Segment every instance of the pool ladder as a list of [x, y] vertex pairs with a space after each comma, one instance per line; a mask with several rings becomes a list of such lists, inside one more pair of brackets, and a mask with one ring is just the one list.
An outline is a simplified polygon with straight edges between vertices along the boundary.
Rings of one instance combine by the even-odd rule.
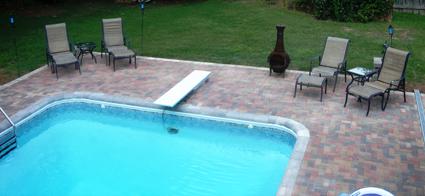
[[[16, 127], [15, 125], [10, 118], [4, 111], [0, 106], [0, 112], [4, 115], [6, 119], [11, 125], [11, 127], [7, 128], [4, 130], [0, 130], [0, 158], [1, 158], [6, 155], [6, 154], [12, 150], [17, 147], [16, 137], [16, 133], [15, 131]], [[4, 121], [0, 122], [0, 125], [2, 125], [6, 123], [7, 122]]]

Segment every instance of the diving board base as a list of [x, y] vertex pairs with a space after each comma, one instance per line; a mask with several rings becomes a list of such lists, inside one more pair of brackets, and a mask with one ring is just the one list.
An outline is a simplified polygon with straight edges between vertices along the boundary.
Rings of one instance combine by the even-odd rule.
[[154, 102], [154, 104], [155, 104], [166, 107], [174, 107], [190, 93], [195, 90], [199, 87], [204, 83], [206, 82], [211, 72], [207, 71], [198, 70], [194, 70], [182, 80], [173, 87]]

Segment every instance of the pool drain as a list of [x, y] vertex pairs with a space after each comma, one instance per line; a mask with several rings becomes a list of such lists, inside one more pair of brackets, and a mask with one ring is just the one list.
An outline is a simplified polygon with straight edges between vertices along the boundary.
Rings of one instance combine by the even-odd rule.
[[177, 134], [179, 130], [176, 128], [172, 127], [168, 127], [167, 130], [169, 134]]

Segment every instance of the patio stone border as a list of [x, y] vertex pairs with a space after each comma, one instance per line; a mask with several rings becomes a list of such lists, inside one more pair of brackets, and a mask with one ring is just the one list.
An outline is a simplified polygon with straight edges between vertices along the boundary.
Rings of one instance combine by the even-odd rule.
[[7, 83], [2, 85], [0, 85], [0, 90], [2, 90], [11, 86], [21, 81], [26, 79], [35, 74], [47, 68], [47, 66], [45, 65], [42, 66], [28, 73]]
[[416, 104], [418, 112], [418, 117], [420, 122], [420, 126], [422, 131], [423, 140], [425, 144], [425, 117], [424, 106], [422, 100], [422, 96], [419, 90], [417, 89], [414, 90], [415, 96]]
[[[267, 67], [259, 67], [243, 65], [230, 64], [218, 63], [209, 62], [195, 61], [187, 60], [171, 59], [155, 57], [141, 56], [136, 56], [137, 59], [141, 59], [137, 62], [142, 62], [143, 59], [160, 61], [164, 61], [182, 63], [192, 64], [199, 65], [218, 66], [219, 67], [233, 67], [237, 68], [250, 69], [267, 71], [270, 69]], [[26, 79], [34, 74], [35, 74], [47, 68], [47, 67], [48, 66], [44, 65], [37, 69], [22, 76], [5, 84], [1, 85], [0, 86], [0, 90], [11, 86], [14, 84]], [[291, 73], [307, 74], [310, 72], [298, 70], [289, 70], [289, 69], [285, 71]], [[406, 95], [411, 96], [415, 96], [414, 92], [406, 92]], [[401, 94], [402, 94], [402, 92], [396, 91], [392, 93]], [[92, 52], [95, 54], [100, 56], [100, 52]], [[338, 75], [339, 78], [343, 77], [345, 77], [341, 74]]]
[[[297, 176], [303, 160], [304, 154], [307, 148], [310, 136], [309, 130], [303, 125], [293, 120], [277, 116], [263, 115], [247, 113], [243, 113], [226, 110], [195, 106], [187, 104], [182, 104], [173, 109], [168, 109], [164, 111], [178, 112], [211, 116], [221, 118], [227, 118], [239, 120], [250, 121], [286, 127], [296, 133], [296, 142], [290, 159], [276, 195], [280, 196], [291, 195], [296, 182]], [[19, 111], [10, 118], [19, 126], [22, 122], [32, 114], [54, 102], [70, 99], [75, 99], [99, 101], [108, 102], [112, 104], [122, 104], [127, 105], [130, 107], [144, 107], [163, 110], [163, 108], [148, 101], [136, 98], [121, 96], [114, 96], [102, 93], [80, 92], [75, 92], [71, 93], [65, 93], [43, 98], [30, 105], [29, 107]]]

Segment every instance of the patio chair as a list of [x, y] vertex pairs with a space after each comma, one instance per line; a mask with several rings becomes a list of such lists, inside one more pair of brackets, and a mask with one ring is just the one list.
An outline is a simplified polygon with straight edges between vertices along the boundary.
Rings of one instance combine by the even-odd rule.
[[[405, 72], [410, 52], [400, 50], [389, 47], [387, 48], [383, 58], [383, 63], [378, 73], [378, 76], [376, 81], [367, 82], [363, 85], [353, 85], [354, 80], [350, 82], [346, 89], [346, 97], [344, 105], [346, 107], [348, 95], [358, 96], [360, 102], [362, 98], [368, 100], [368, 107], [366, 115], [367, 117], [369, 113], [371, 99], [376, 96], [382, 96], [381, 105], [381, 109], [384, 111], [388, 102], [391, 91], [399, 91], [403, 92], [404, 102], [406, 102], [405, 87]], [[385, 94], [387, 94], [386, 100], [384, 101]]]
[[48, 66], [51, 66], [52, 73], [56, 73], [57, 80], [58, 76], [57, 67], [60, 66], [64, 66], [68, 65], [73, 64], [75, 65], [75, 69], [78, 69], [81, 75], [80, 64], [78, 60], [75, 55], [73, 48], [69, 41], [67, 29], [65, 23], [61, 23], [57, 24], [45, 25], [46, 39], [46, 52], [47, 62]]
[[[335, 92], [337, 82], [339, 73], [344, 72], [345, 76], [345, 83], [346, 81], [346, 72], [347, 62], [346, 58], [349, 44], [349, 40], [341, 38], [333, 37], [328, 37], [326, 41], [325, 47], [322, 56], [318, 56], [313, 59], [310, 64], [310, 73], [308, 74], [318, 75], [321, 77], [334, 77], [334, 85], [333, 92]], [[318, 59], [318, 66], [314, 67], [313, 66], [315, 59]]]
[[129, 44], [123, 33], [122, 18], [113, 18], [111, 19], [102, 19], [102, 29], [101, 52], [101, 56], [103, 59], [103, 53], [107, 53], [107, 65], [110, 65], [111, 55], [113, 59], [113, 69], [115, 72], [115, 60], [118, 59], [129, 58], [129, 64], [134, 57], [134, 65], [136, 69], [137, 67], [136, 58], [136, 54], [130, 49], [128, 47]]

